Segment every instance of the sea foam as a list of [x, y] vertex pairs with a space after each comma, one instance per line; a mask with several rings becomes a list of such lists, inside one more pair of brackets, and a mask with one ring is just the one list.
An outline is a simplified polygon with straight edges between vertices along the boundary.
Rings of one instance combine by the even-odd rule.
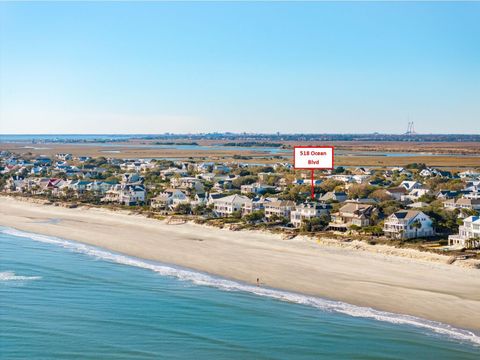
[[0, 272], [0, 281], [17, 281], [36, 280], [41, 279], [41, 277], [39, 276], [24, 276], [16, 275], [15, 272], [11, 271], [3, 271], [5, 272]]
[[[2, 233], [26, 238], [45, 243], [57, 245], [72, 251], [88, 255], [95, 258], [120, 264], [147, 269], [164, 276], [174, 277], [182, 281], [187, 281], [197, 285], [214, 287], [224, 291], [234, 291], [245, 292], [278, 300], [314, 307], [323, 311], [339, 313], [355, 317], [369, 318], [389, 323], [407, 325], [421, 328], [462, 341], [468, 341], [480, 346], [480, 336], [470, 331], [453, 327], [447, 324], [420, 318], [413, 316], [381, 311], [366, 307], [358, 306], [338, 301], [329, 300], [275, 289], [260, 287], [230, 280], [195, 271], [158, 263], [151, 262], [132, 257], [103, 250], [96, 247], [54, 237], [25, 232], [10, 228], [0, 228]], [[31, 279], [36, 277], [20, 277], [11, 272], [6, 272], [5, 279], [12, 276], [18, 280], [25, 278]]]

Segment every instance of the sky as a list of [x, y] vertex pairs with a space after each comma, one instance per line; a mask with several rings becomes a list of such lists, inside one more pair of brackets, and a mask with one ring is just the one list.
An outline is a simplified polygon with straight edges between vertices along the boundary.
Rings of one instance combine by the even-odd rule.
[[83, 3], [37, 2], [0, 2], [0, 134], [117, 133], [197, 133], [201, 132], [324, 133], [404, 133], [409, 121], [414, 121], [418, 133], [480, 133], [480, 2], [453, 3], [339, 2], [186, 3], [150, 2], [87, 2]]

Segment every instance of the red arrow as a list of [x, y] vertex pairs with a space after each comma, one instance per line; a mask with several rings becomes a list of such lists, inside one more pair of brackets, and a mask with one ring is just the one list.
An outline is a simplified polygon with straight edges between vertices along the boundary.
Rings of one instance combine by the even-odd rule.
[[311, 195], [312, 201], [315, 200], [314, 189], [314, 169], [312, 169], [311, 172]]

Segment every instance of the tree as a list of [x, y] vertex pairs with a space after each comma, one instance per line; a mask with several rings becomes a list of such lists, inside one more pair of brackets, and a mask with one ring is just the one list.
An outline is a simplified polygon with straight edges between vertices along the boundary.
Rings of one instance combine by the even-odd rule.
[[232, 218], [240, 219], [241, 217], [241, 210], [235, 210], [237, 211], [233, 211], [231, 215]]
[[435, 228], [440, 232], [449, 233], [449, 234], [458, 232], [458, 227], [459, 225], [457, 221], [459, 210], [452, 211], [439, 207], [435, 207], [431, 206], [424, 211], [432, 220]]
[[349, 226], [349, 230], [354, 231], [359, 231], [361, 228], [362, 227], [355, 224], [353, 224]]
[[422, 170], [426, 168], [426, 164], [424, 163], [410, 163], [405, 166], [406, 169], [411, 169]]
[[105, 181], [115, 183], [119, 183], [120, 181], [120, 179], [114, 176], [110, 176], [106, 178]]
[[328, 192], [333, 191], [336, 187], [341, 186], [344, 184], [340, 181], [339, 181], [332, 179], [328, 179], [319, 185], [320, 189], [324, 191], [324, 192]]
[[195, 215], [201, 215], [205, 213], [207, 208], [205, 204], [199, 204], [195, 206], [194, 206], [192, 210], [192, 213]]
[[300, 185], [302, 186], [290, 186], [282, 193], [278, 195], [279, 199], [284, 200], [289, 200], [297, 202], [304, 202], [307, 198], [309, 195], [310, 191], [310, 187], [305, 185]]
[[278, 214], [273, 214], [269, 219], [270, 222], [284, 224], [288, 224], [289, 220], [289, 219], [285, 218], [287, 217], [276, 215]]
[[268, 185], [273, 186], [276, 184], [279, 178], [279, 176], [277, 175], [269, 175], [266, 179], [265, 183]]
[[67, 187], [64, 192], [65, 194], [65, 198], [68, 199], [72, 199], [74, 197], [75, 193], [75, 192], [72, 188], [68, 187]]
[[239, 188], [243, 185], [248, 185], [253, 183], [256, 181], [256, 177], [254, 176], [246, 176], [244, 177], [240, 177], [233, 180], [232, 183], [233, 186], [238, 189]]
[[369, 194], [369, 198], [375, 199], [379, 201], [387, 201], [392, 199], [391, 196], [386, 193], [386, 190], [382, 189], [379, 189], [375, 190]]
[[264, 215], [264, 210], [257, 210], [259, 211], [254, 211], [251, 213], [246, 215], [244, 218], [247, 222], [251, 222], [252, 223], [260, 221], [264, 219], [265, 213]]
[[415, 238], [417, 238], [417, 234], [418, 230], [422, 228], [422, 225], [420, 221], [419, 220], [415, 220], [412, 224], [411, 226], [415, 229]]
[[369, 226], [365, 227], [362, 229], [365, 234], [369, 234], [371, 235], [378, 236], [383, 235], [383, 230], [382, 226], [376, 225], [374, 226]]
[[402, 204], [399, 202], [395, 200], [387, 200], [389, 201], [384, 201], [380, 202], [378, 206], [382, 213], [386, 216], [388, 216], [397, 211], [401, 209], [402, 209]]
[[473, 209], [463, 208], [461, 208], [460, 211], [465, 217], [474, 216], [478, 216], [479, 214], [479, 212]]
[[435, 195], [428, 194], [424, 194], [418, 198], [418, 202], [421, 202], [430, 203], [436, 200], [436, 199]]
[[348, 194], [350, 199], [366, 198], [374, 189], [373, 187], [367, 184], [353, 184], [348, 190]]
[[235, 173], [241, 177], [247, 176], [252, 174], [251, 173], [251, 172], [245, 169], [240, 169], [235, 172]]
[[269, 166], [264, 166], [266, 167], [261, 167], [258, 171], [258, 172], [269, 173], [273, 173], [274, 171], [273, 167]]
[[316, 217], [308, 219], [304, 219], [300, 228], [301, 231], [308, 232], [320, 231], [324, 229], [328, 224], [329, 220], [328, 215], [324, 214], [326, 215], [326, 217], [324, 216]]
[[184, 215], [190, 214], [192, 210], [191, 207], [192, 206], [188, 203], [180, 203], [175, 206], [174, 211], [176, 213]]

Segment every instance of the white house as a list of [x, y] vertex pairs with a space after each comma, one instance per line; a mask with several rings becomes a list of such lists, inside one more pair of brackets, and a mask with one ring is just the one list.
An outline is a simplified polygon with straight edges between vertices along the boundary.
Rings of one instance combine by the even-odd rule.
[[97, 193], [104, 194], [114, 186], [116, 185], [116, 184], [112, 182], [100, 181], [94, 181], [89, 183], [85, 186], [87, 191], [92, 191]]
[[265, 212], [265, 218], [269, 219], [274, 216], [280, 217], [284, 217], [288, 219], [290, 218], [290, 214], [293, 209], [295, 209], [295, 204], [293, 201], [281, 200], [273, 201], [264, 204]]
[[243, 215], [249, 214], [255, 211], [263, 210], [264, 208], [265, 203], [272, 201], [268, 198], [261, 197], [261, 198], [250, 199], [250, 200], [243, 205], [242, 212]]
[[480, 199], [480, 191], [478, 190], [474, 191], [472, 191], [465, 194], [464, 197], [464, 198], [469, 199]]
[[180, 169], [175, 167], [171, 167], [167, 169], [165, 169], [160, 171], [161, 177], [164, 180], [168, 179], [167, 178], [176, 174], [181, 177], [186, 176], [188, 175], [188, 171], [185, 169]]
[[354, 175], [372, 175], [372, 171], [370, 169], [362, 167], [357, 167], [353, 172]]
[[190, 190], [194, 189], [197, 193], [204, 193], [204, 187], [201, 180], [197, 178], [193, 177], [173, 177], [170, 179], [170, 183], [173, 188], [178, 188], [188, 190], [186, 189]]
[[81, 194], [87, 191], [87, 187], [92, 183], [91, 181], [83, 180], [75, 180], [70, 183], [68, 187], [73, 190], [78, 194]]
[[10, 177], [6, 182], [4, 188], [5, 192], [17, 192], [22, 193], [30, 189], [29, 183], [29, 179], [25, 179], [18, 177]]
[[258, 183], [252, 183], [254, 184], [249, 184], [241, 185], [241, 193], [244, 194], [263, 194], [268, 191], [271, 190], [275, 190], [274, 186], [265, 185]]
[[414, 210], [402, 210], [392, 214], [385, 220], [383, 230], [386, 236], [395, 239], [407, 239], [423, 237], [429, 237], [435, 235], [431, 218], [427, 215], [420, 211]]
[[422, 184], [418, 182], [414, 181], [401, 181], [403, 182], [399, 185], [403, 187], [408, 191], [410, 191], [414, 189], [418, 189], [422, 187]]
[[365, 175], [359, 174], [357, 175], [353, 175], [352, 178], [353, 181], [358, 184], [362, 184], [367, 183], [370, 177], [369, 175]]
[[458, 246], [464, 248], [480, 248], [480, 216], [471, 216], [463, 220], [463, 225], [459, 227], [459, 234], [449, 236], [448, 241], [448, 246]]
[[123, 205], [128, 205], [126, 206], [141, 204], [145, 203], [146, 193], [145, 188], [141, 185], [121, 184], [117, 184], [107, 191], [106, 196], [100, 201], [109, 202], [116, 202]]
[[323, 214], [328, 214], [330, 209], [331, 209], [331, 205], [323, 203], [318, 203], [311, 202], [307, 203], [303, 203], [299, 205], [293, 210], [291, 211], [290, 218], [291, 223], [297, 228], [301, 226], [304, 221], [319, 217]]
[[401, 201], [411, 201], [413, 202], [417, 200], [421, 197], [425, 195], [431, 194], [431, 192], [429, 189], [423, 188], [414, 188], [416, 189], [412, 189], [407, 195], [402, 195], [401, 197]]
[[72, 154], [66, 153], [57, 153], [55, 156], [59, 159], [65, 161], [70, 160], [74, 159], [73, 158]]
[[403, 196], [408, 193], [407, 192], [406, 188], [402, 186], [403, 187], [390, 188], [385, 190], [385, 193], [389, 196], [395, 200], [401, 200], [402, 196]]
[[126, 173], [122, 175], [122, 179], [121, 182], [125, 184], [135, 185], [139, 185], [143, 184], [144, 179], [137, 173]]
[[454, 209], [465, 209], [476, 210], [480, 210], [480, 199], [462, 198], [458, 198], [460, 199], [450, 199], [443, 202], [445, 208]]
[[214, 208], [214, 213], [218, 216], [223, 217], [232, 215], [234, 212], [241, 211], [244, 204], [250, 201], [248, 197], [240, 195], [229, 195], [231, 196], [221, 197], [213, 200]]
[[402, 175], [405, 176], [409, 178], [412, 176], [412, 173], [402, 167], [394, 167], [390, 170], [388, 170], [384, 173], [390, 176], [397, 172], [398, 175]]
[[348, 183], [353, 181], [353, 177], [352, 175], [344, 174], [334, 174], [336, 175], [332, 175], [328, 176], [328, 178], [345, 183]]
[[480, 177], [480, 173], [473, 170], [468, 170], [463, 172], [462, 172], [458, 174], [459, 177], [463, 179], [475, 179]]
[[173, 209], [179, 204], [185, 203], [189, 203], [190, 201], [186, 194], [180, 190], [176, 189], [167, 189], [155, 197], [151, 199], [151, 207], [156, 209], [161, 208], [168, 208]]
[[422, 169], [419, 173], [420, 176], [424, 177], [428, 177], [440, 175], [442, 174], [436, 169], [430, 168], [424, 168], [426, 169]]

